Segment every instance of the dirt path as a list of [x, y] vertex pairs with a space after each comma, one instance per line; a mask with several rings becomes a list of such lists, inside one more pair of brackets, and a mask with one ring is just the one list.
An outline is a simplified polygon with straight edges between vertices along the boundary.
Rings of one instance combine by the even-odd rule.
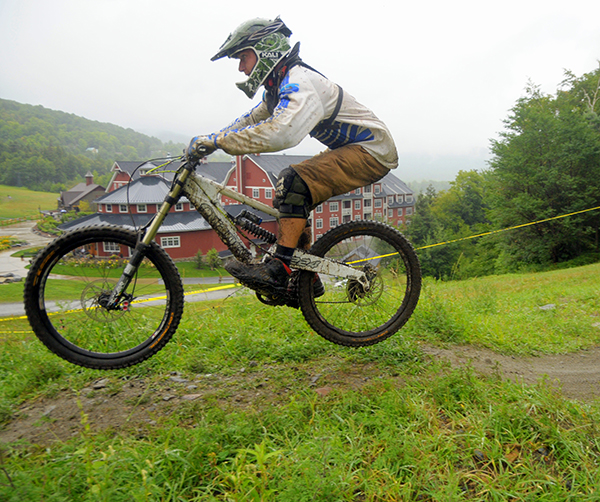
[[52, 237], [42, 235], [38, 232], [33, 232], [37, 223], [34, 221], [26, 221], [0, 229], [0, 235], [9, 236], [27, 243], [19, 248], [14, 248], [0, 252], [0, 274], [5, 274], [10, 273], [23, 278], [26, 276], [27, 272], [26, 266], [29, 264], [29, 260], [21, 260], [10, 256], [21, 249], [38, 246], [44, 246], [52, 240]]
[[498, 372], [505, 378], [515, 381], [521, 381], [528, 385], [536, 384], [541, 378], [546, 378], [547, 383], [561, 390], [562, 394], [567, 398], [588, 401], [600, 398], [600, 346], [595, 348], [570, 354], [556, 355], [547, 355], [536, 357], [520, 357], [501, 355], [486, 349], [469, 346], [455, 346], [447, 349], [424, 347], [425, 353], [434, 358], [447, 360], [452, 366], [469, 365], [477, 372], [489, 375]]
[[[23, 404], [13, 421], [0, 431], [0, 443], [23, 440], [40, 444], [48, 444], [57, 440], [65, 441], [83, 431], [82, 418], [84, 414], [92, 431], [110, 430], [143, 433], [146, 429], [160, 426], [161, 419], [176, 410], [209, 400], [222, 408], [258, 408], [288, 401], [289, 394], [308, 388], [319, 394], [327, 394], [333, 390], [350, 391], [360, 388], [375, 379], [390, 375], [373, 363], [359, 365], [355, 363], [350, 371], [347, 365], [336, 366], [321, 362], [292, 367], [294, 375], [287, 382], [281, 382], [281, 367], [267, 365], [249, 370], [241, 369], [236, 375], [199, 375], [189, 380], [176, 374], [167, 375], [162, 378], [121, 380], [111, 378], [107, 372], [77, 394], [72, 391], [62, 391], [55, 396]], [[486, 349], [464, 346], [456, 346], [443, 349], [423, 345], [422, 350], [433, 361], [446, 361], [453, 367], [470, 365], [477, 373], [486, 375], [499, 374], [504, 378], [532, 385], [544, 378], [567, 398], [588, 401], [600, 398], [600, 347], [573, 354], [523, 358], [501, 355]], [[397, 376], [397, 385], [403, 385], [402, 376]]]

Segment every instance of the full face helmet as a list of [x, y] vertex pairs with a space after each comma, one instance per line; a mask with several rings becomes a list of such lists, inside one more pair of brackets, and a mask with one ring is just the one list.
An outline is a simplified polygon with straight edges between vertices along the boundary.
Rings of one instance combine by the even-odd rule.
[[259, 88], [277, 65], [291, 50], [289, 37], [292, 33], [278, 16], [275, 20], [262, 19], [258, 18], [244, 22], [233, 32], [229, 36], [216, 55], [212, 57], [211, 62], [227, 56], [231, 58], [243, 50], [252, 49], [256, 55], [257, 61], [247, 80], [236, 84], [251, 100]]

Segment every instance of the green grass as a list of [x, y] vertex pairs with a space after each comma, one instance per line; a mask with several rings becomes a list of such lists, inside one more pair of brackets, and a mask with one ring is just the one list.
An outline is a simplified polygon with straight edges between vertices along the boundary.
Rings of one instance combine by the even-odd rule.
[[456, 282], [445, 282], [425, 281], [420, 306], [414, 317], [413, 329], [418, 332], [420, 337], [436, 342], [467, 343], [481, 345], [506, 353], [527, 355], [538, 353], [565, 353], [600, 344], [600, 330], [597, 326], [600, 321], [600, 263], [582, 267], [541, 273], [495, 276]]
[[57, 208], [57, 202], [58, 194], [45, 192], [37, 192], [22, 188], [0, 185], [0, 220], [18, 218], [36, 218], [39, 214], [40, 210], [53, 210]]
[[[196, 269], [193, 262], [178, 262], [176, 265], [183, 279], [185, 278], [230, 277], [224, 269], [211, 270], [207, 269]], [[0, 303], [13, 303], [22, 301], [24, 284], [24, 280], [20, 282], [0, 285]], [[61, 286], [59, 290], [60, 294], [48, 299], [53, 300], [67, 299], [72, 298], [74, 292], [80, 293], [80, 287], [79, 289], [68, 281], [64, 280], [51, 280], [55, 283]], [[53, 271], [58, 274], [62, 274], [68, 276], [73, 274], [78, 275], [80, 270], [65, 266], [57, 265]], [[214, 285], [188, 284], [184, 284], [184, 288], [185, 292], [207, 289], [215, 286]], [[122, 271], [120, 269], [108, 270], [107, 276], [113, 278], [119, 278]], [[150, 272], [145, 274], [146, 277], [159, 277], [158, 272], [154, 273]], [[53, 291], [57, 293], [57, 288], [53, 287]]]
[[[600, 264], [585, 267], [538, 274], [524, 274], [445, 283], [426, 280], [418, 309], [402, 332], [373, 347], [356, 350], [331, 345], [310, 331], [297, 310], [265, 307], [251, 296], [187, 305], [182, 323], [173, 340], [156, 357], [134, 368], [105, 373], [74, 367], [53, 356], [28, 332], [25, 320], [3, 321], [0, 360], [0, 422], [14, 416], [20, 403], [31, 403], [69, 389], [77, 391], [100, 378], [109, 378], [116, 391], [127, 379], [142, 378], [156, 386], [174, 370], [191, 379], [197, 374], [219, 374], [221, 384], [207, 385], [203, 399], [175, 406], [156, 418], [159, 424], [135, 423], [126, 428], [98, 432], [86, 414], [80, 412], [81, 431], [68, 440], [42, 446], [14, 443], [0, 447], [0, 500], [157, 501], [384, 501], [388, 500], [425, 501], [591, 501], [600, 500], [600, 401], [584, 403], [565, 399], [543, 381], [533, 386], [477, 375], [469, 369], [453, 369], [422, 356], [419, 341], [442, 345], [473, 344], [512, 354], [564, 353], [599, 344], [600, 289]], [[318, 395], [309, 384], [314, 374], [324, 375], [317, 385], [326, 385], [335, 374], [343, 383], [326, 395]], [[236, 404], [239, 396], [248, 396], [247, 405]], [[357, 379], [363, 372], [370, 380]], [[538, 308], [553, 303], [554, 309]], [[350, 384], [350, 376], [361, 384]]]

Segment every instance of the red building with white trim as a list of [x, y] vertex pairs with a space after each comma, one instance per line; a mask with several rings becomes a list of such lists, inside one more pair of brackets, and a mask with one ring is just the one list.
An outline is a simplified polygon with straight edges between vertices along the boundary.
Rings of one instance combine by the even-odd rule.
[[[125, 162], [115, 162], [112, 169], [113, 175], [103, 196], [95, 201], [99, 209], [97, 213], [63, 225], [59, 228], [65, 230], [93, 224], [112, 224], [131, 227], [143, 226], [158, 210], [171, 184], [173, 173], [160, 172], [153, 163]], [[373, 184], [333, 198], [318, 206], [310, 217], [314, 239], [340, 224], [351, 220], [376, 219], [395, 225], [406, 223], [414, 211], [414, 197], [410, 188], [390, 172], [381, 180]], [[301, 162], [310, 157], [291, 155], [265, 155], [249, 154], [233, 158], [231, 163], [224, 162], [204, 163], [198, 167], [197, 172], [226, 186], [269, 205], [272, 204], [279, 172], [289, 166]], [[185, 197], [172, 208], [157, 238], [157, 242], [175, 259], [192, 259], [199, 250], [205, 254], [214, 247], [224, 257], [229, 252], [213, 231]], [[235, 216], [247, 207], [223, 196], [222, 201], [229, 213]], [[277, 234], [277, 223], [272, 217], [261, 213], [264, 228]], [[169, 171], [176, 171], [178, 163], [169, 165]]]

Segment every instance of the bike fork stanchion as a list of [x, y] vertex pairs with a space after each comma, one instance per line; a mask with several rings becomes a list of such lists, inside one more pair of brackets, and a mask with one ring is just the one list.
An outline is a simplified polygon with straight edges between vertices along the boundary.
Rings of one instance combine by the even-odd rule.
[[161, 226], [170, 210], [180, 199], [183, 185], [196, 166], [186, 162], [182, 167], [180, 172], [176, 176], [171, 189], [161, 206], [156, 216], [152, 219], [141, 240], [136, 246], [133, 254], [106, 303], [105, 307], [109, 310], [116, 309], [123, 293], [127, 288], [133, 279], [137, 270], [144, 258], [146, 251], [154, 240]]

